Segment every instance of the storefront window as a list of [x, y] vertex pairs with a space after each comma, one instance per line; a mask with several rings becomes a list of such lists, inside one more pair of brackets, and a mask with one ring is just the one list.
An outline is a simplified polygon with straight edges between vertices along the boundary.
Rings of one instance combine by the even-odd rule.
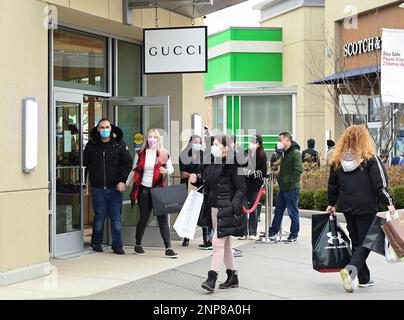
[[371, 122], [379, 122], [381, 121], [380, 112], [380, 97], [376, 97], [374, 98], [369, 98], [368, 107], [368, 121]]
[[255, 129], [257, 134], [266, 135], [277, 135], [281, 132], [286, 131], [292, 132], [292, 95], [273, 95], [271, 96], [245, 96], [241, 97], [241, 128], [247, 133], [249, 129]]
[[141, 46], [123, 41], [118, 41], [118, 81], [118, 96], [141, 96]]
[[223, 132], [224, 127], [223, 110], [223, 96], [217, 96], [219, 97], [214, 97], [212, 98], [213, 110], [213, 129], [217, 130], [218, 131]]
[[64, 28], [60, 28], [54, 31], [54, 86], [61, 87], [100, 92], [107, 92], [107, 38], [89, 34]]

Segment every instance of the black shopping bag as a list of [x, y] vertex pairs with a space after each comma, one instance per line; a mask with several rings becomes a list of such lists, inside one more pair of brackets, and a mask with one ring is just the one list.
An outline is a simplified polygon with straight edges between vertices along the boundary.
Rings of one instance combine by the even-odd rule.
[[337, 217], [326, 214], [312, 215], [312, 255], [313, 269], [320, 272], [338, 272], [346, 266], [350, 261], [352, 253], [349, 239], [337, 222]]
[[180, 184], [175, 186], [152, 188], [151, 191], [151, 195], [154, 214], [156, 216], [169, 214], [174, 213], [179, 213], [186, 200], [188, 193], [186, 184]]
[[385, 235], [381, 227], [386, 221], [386, 219], [384, 219], [376, 215], [368, 231], [362, 244], [362, 246], [371, 250], [381, 255], [385, 256]]

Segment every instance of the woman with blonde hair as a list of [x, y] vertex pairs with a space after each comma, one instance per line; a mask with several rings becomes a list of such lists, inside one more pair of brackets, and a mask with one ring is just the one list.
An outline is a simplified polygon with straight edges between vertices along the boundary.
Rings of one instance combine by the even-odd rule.
[[381, 160], [376, 154], [372, 139], [367, 129], [361, 125], [354, 125], [347, 128], [337, 143], [330, 162], [331, 166], [328, 184], [328, 199], [329, 205], [326, 211], [330, 214], [335, 214], [335, 206], [338, 200], [347, 223], [347, 227], [352, 244], [352, 257], [350, 263], [340, 271], [344, 289], [348, 292], [353, 292], [356, 288], [356, 277], [359, 281], [359, 287], [365, 288], [375, 285], [370, 276], [370, 272], [365, 262], [371, 250], [361, 246], [378, 210], [379, 201], [387, 204], [390, 212], [394, 212], [393, 200], [387, 191], [387, 176], [385, 168]]
[[[145, 255], [142, 244], [142, 240], [151, 211], [153, 207], [151, 196], [151, 188], [166, 186], [166, 176], [172, 174], [174, 170], [168, 151], [161, 146], [161, 137], [157, 129], [149, 129], [143, 143], [142, 148], [139, 152], [137, 162], [132, 181], [133, 185], [130, 197], [132, 202], [132, 208], [137, 199], [140, 214], [140, 218], [136, 228], [136, 241], [134, 250], [137, 255]], [[169, 258], [175, 258], [179, 255], [171, 248], [170, 230], [167, 215], [161, 215], [157, 217], [161, 235], [163, 239], [165, 247], [165, 256]]]

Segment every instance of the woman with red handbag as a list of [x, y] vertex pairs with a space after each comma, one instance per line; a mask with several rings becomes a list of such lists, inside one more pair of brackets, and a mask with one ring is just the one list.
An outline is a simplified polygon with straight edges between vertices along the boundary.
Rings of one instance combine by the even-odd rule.
[[[139, 151], [137, 164], [133, 176], [133, 185], [131, 194], [132, 208], [137, 199], [140, 214], [140, 218], [136, 228], [136, 241], [134, 250], [137, 255], [146, 255], [142, 245], [142, 240], [151, 211], [153, 207], [151, 196], [151, 189], [157, 187], [166, 187], [166, 176], [172, 174], [174, 170], [168, 151], [161, 146], [161, 137], [157, 129], [149, 129], [140, 151]], [[159, 215], [157, 218], [161, 235], [163, 239], [165, 247], [165, 256], [169, 258], [177, 258], [178, 254], [171, 248], [171, 242], [169, 225], [167, 215]]]

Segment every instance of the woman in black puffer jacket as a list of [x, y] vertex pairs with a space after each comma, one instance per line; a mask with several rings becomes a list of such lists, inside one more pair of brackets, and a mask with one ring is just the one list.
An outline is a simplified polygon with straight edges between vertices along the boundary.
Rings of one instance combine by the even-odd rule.
[[204, 208], [203, 212], [204, 218], [208, 220], [213, 232], [213, 255], [211, 265], [211, 269], [208, 273], [208, 279], [202, 284], [202, 288], [207, 290], [213, 292], [215, 288], [215, 284], [222, 262], [224, 262], [228, 279], [218, 287], [225, 289], [238, 287], [238, 277], [235, 268], [235, 263], [231, 245], [231, 236], [243, 236], [243, 219], [242, 206], [243, 200], [246, 194], [246, 184], [245, 177], [239, 174], [239, 166], [233, 163], [226, 163], [226, 154], [233, 151], [228, 148], [229, 142], [225, 136], [216, 136], [211, 149], [212, 157], [212, 163], [206, 166], [203, 171], [202, 178], [198, 179], [194, 174], [190, 176], [190, 182], [197, 185], [203, 185], [204, 191]]

